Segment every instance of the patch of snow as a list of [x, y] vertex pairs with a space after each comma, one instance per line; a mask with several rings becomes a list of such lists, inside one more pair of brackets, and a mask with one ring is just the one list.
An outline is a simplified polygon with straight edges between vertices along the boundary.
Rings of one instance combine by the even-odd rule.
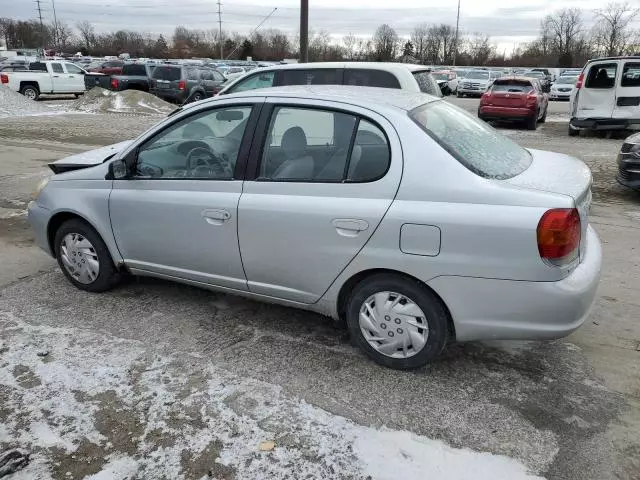
[[[377, 480], [431, 478], [441, 480], [530, 480], [535, 478], [522, 463], [508, 457], [449, 447], [444, 443], [408, 432], [363, 426], [287, 395], [279, 386], [234, 375], [211, 364], [205, 356], [173, 352], [164, 354], [140, 342], [113, 337], [105, 333], [73, 328], [60, 328], [31, 324], [9, 312], [0, 312], [0, 328], [3, 334], [0, 356], [0, 384], [6, 393], [6, 407], [10, 412], [3, 425], [4, 442], [35, 452], [30, 471], [43, 470], [47, 473], [38, 477], [19, 476], [15, 478], [48, 478], [48, 450], [54, 446], [72, 454], [83, 441], [109, 452], [108, 461], [98, 473], [89, 478], [95, 480], [131, 477], [141, 470], [146, 478], [185, 479], [185, 462], [200, 458], [206, 470], [220, 468], [233, 469], [237, 478], [362, 478], [368, 475]], [[109, 418], [125, 415], [135, 420], [140, 429], [130, 433], [137, 452], [122, 451], [109, 424], [98, 429], [98, 413]], [[260, 452], [262, 442], [274, 442], [275, 449]], [[527, 466], [543, 470], [546, 463]]]

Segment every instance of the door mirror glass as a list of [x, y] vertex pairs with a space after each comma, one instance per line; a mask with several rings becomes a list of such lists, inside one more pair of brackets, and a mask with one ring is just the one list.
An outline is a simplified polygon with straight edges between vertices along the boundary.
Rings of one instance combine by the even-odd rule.
[[109, 164], [109, 178], [115, 180], [125, 179], [128, 177], [129, 173], [127, 166], [124, 160], [115, 160]]

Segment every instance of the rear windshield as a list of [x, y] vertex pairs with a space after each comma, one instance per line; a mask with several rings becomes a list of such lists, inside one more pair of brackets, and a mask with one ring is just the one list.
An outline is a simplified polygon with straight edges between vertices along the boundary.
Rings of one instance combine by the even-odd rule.
[[127, 75], [146, 76], [147, 74], [145, 65], [139, 64], [128, 64], [123, 67], [122, 75]]
[[507, 81], [496, 80], [492, 87], [492, 92], [503, 92], [522, 93], [526, 93], [532, 90], [533, 88], [530, 82], [513, 80]]
[[425, 70], [423, 71], [416, 71], [412, 72], [414, 77], [417, 82], [421, 92], [425, 93], [439, 97], [443, 97], [440, 88], [435, 80], [432, 76], [429, 71]]
[[490, 126], [463, 110], [445, 101], [435, 101], [416, 108], [409, 113], [410, 118], [415, 122], [455, 158], [467, 168], [481, 177], [493, 179], [508, 179], [520, 174], [530, 166], [532, 158], [530, 153], [508, 138], [502, 135]]
[[159, 66], [155, 68], [153, 74], [153, 78], [155, 79], [173, 81], [180, 80], [181, 76], [181, 67], [163, 66]]

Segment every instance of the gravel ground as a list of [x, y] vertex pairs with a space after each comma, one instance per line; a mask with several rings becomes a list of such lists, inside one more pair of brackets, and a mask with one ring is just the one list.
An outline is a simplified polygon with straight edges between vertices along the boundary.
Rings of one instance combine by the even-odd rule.
[[[639, 252], [640, 196], [615, 184], [615, 158], [621, 139], [568, 138], [563, 117], [566, 104], [552, 104], [551, 120], [534, 132], [505, 127], [502, 132], [527, 147], [560, 151], [584, 159], [594, 173], [594, 201], [591, 220], [602, 239], [605, 258], [602, 282], [591, 319], [571, 337], [553, 342], [502, 342], [461, 344], [449, 347], [440, 361], [413, 373], [391, 371], [372, 364], [350, 345], [345, 330], [316, 315], [156, 280], [132, 280], [109, 294], [91, 295], [72, 289], [52, 261], [36, 248], [22, 215], [33, 186], [46, 174], [45, 163], [63, 156], [133, 137], [159, 119], [121, 115], [74, 115], [13, 118], [0, 124], [0, 241], [0, 379], [0, 448], [19, 445], [34, 454], [31, 466], [15, 478], [81, 478], [101, 472], [108, 478], [158, 478], [159, 471], [169, 478], [324, 478], [483, 478], [487, 470], [496, 479], [526, 478], [527, 474], [562, 480], [636, 479], [640, 466], [640, 324]], [[474, 113], [477, 99], [449, 99]], [[276, 448], [260, 451], [260, 444], [271, 440]]]

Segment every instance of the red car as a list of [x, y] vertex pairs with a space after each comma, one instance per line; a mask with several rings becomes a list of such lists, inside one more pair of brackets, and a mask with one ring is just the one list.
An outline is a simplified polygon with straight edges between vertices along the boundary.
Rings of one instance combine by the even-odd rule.
[[544, 123], [547, 115], [548, 99], [538, 79], [525, 77], [502, 77], [495, 80], [490, 88], [482, 95], [478, 112], [478, 118], [487, 121], [517, 121], [524, 122], [528, 129], [535, 130], [538, 123]]
[[110, 60], [112, 61], [107, 61], [89, 65], [87, 71], [95, 73], [101, 73], [109, 75], [116, 74], [121, 74], [123, 67], [125, 63], [123, 61], [115, 60]]

